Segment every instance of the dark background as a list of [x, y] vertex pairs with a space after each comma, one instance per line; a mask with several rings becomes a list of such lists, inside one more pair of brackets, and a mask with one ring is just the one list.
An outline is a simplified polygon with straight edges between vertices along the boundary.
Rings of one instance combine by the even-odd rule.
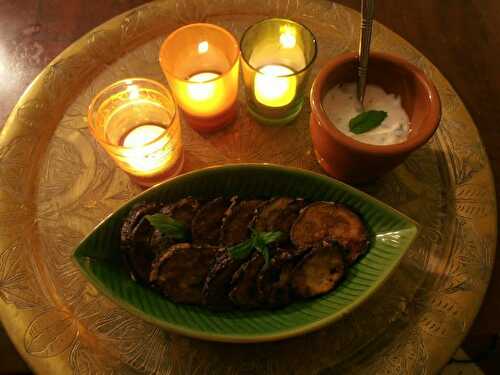
[[[500, 0], [377, 0], [375, 18], [409, 41], [434, 63], [452, 84], [470, 112], [478, 128], [489, 156], [497, 184], [500, 178], [500, 82]], [[66, 47], [89, 30], [116, 15], [149, 1], [145, 0], [0, 0], [0, 129], [16, 101], [38, 72]], [[484, 350], [493, 337], [500, 331], [500, 263], [497, 259], [491, 284], [482, 309], [464, 345], [468, 352], [473, 355]], [[8, 343], [0, 328], [0, 374], [22, 372], [27, 370]], [[479, 363], [486, 373], [500, 373], [500, 354], [487, 358]], [[360, 9], [360, 0], [341, 0], [337, 3]]]

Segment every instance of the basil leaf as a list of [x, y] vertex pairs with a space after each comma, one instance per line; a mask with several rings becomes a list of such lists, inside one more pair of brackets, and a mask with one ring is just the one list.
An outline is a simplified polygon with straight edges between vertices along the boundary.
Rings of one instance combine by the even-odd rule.
[[254, 241], [251, 237], [251, 239], [245, 241], [241, 243], [228, 248], [228, 250], [230, 254], [233, 259], [246, 259], [252, 252], [254, 248]]
[[378, 111], [372, 110], [363, 112], [350, 120], [349, 125], [350, 131], [355, 134], [361, 134], [370, 131], [378, 126], [384, 121], [387, 116], [387, 112], [383, 111]]
[[233, 259], [243, 260], [249, 257], [254, 250], [258, 251], [263, 255], [265, 262], [264, 269], [268, 267], [270, 257], [269, 250], [267, 245], [283, 237], [283, 233], [278, 231], [274, 232], [259, 232], [253, 229], [252, 230], [251, 238], [239, 244], [232, 246], [228, 248], [229, 253]]
[[268, 268], [269, 264], [270, 257], [268, 248], [266, 247], [265, 246], [265, 251], [261, 252], [264, 258], [265, 262], [263, 268], [265, 271]]
[[283, 233], [279, 231], [274, 231], [276, 232], [257, 232], [257, 236], [262, 239], [265, 244], [269, 244], [278, 240], [283, 237]]
[[269, 254], [269, 250], [265, 241], [263, 237], [261, 236], [257, 236], [255, 243], [255, 247], [257, 251], [261, 253], [264, 258], [265, 262], [263, 269], [267, 269], [269, 262], [270, 255]]
[[161, 234], [167, 237], [177, 240], [187, 240], [188, 236], [187, 230], [184, 224], [164, 214], [158, 213], [153, 215], [146, 215], [145, 217], [155, 229], [160, 230]]

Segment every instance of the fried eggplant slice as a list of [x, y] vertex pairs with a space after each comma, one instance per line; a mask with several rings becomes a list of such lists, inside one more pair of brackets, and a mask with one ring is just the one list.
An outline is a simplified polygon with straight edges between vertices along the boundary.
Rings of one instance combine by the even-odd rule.
[[293, 252], [292, 248], [278, 248], [270, 261], [268, 268], [262, 269], [257, 279], [257, 285], [259, 302], [262, 306], [270, 308], [276, 308], [284, 306], [291, 302], [291, 294], [290, 281], [296, 264], [302, 255]]
[[322, 244], [312, 248], [303, 258], [297, 266], [293, 273], [291, 280], [291, 285], [294, 295], [303, 298], [307, 298], [324, 294], [332, 290], [336, 287], [343, 277], [345, 268], [340, 245], [335, 242], [323, 242]]
[[258, 298], [257, 279], [263, 266], [264, 266], [265, 260], [263, 256], [258, 252], [254, 252], [250, 259], [241, 266], [233, 275], [231, 285], [231, 290], [229, 294], [230, 300], [237, 306], [248, 309], [258, 307], [260, 303]]
[[241, 266], [246, 261], [244, 260], [234, 259], [225, 248], [218, 253], [218, 254], [214, 263], [213, 263], [205, 282], [203, 290], [203, 302], [209, 309], [222, 311], [229, 309], [234, 306], [229, 298], [229, 294], [231, 286], [231, 282], [234, 274]]
[[[200, 203], [195, 199], [191, 197], [186, 197], [172, 204], [164, 206], [160, 211], [160, 213], [164, 214], [183, 224], [190, 233], [191, 229], [192, 221], [196, 213], [200, 206]], [[166, 248], [176, 242], [169, 238], [163, 236], [159, 230], [155, 229], [151, 237], [151, 241], [150, 246], [158, 252]]]
[[299, 249], [305, 249], [315, 245], [321, 244], [324, 240], [329, 241], [336, 240], [344, 249], [346, 262], [351, 265], [363, 254], [367, 251], [369, 242], [367, 229], [359, 216], [344, 205], [328, 202], [315, 202], [304, 208], [295, 222], [292, 227], [291, 234], [291, 239], [294, 245]]
[[193, 243], [200, 244], [218, 245], [220, 241], [222, 224], [227, 210], [231, 208], [235, 203], [236, 205], [237, 198], [225, 199], [221, 197], [212, 200], [204, 204], [196, 213], [192, 221], [192, 237]]
[[182, 199], [175, 203], [164, 207], [161, 212], [171, 217], [175, 220], [181, 222], [189, 230], [191, 230], [192, 221], [197, 211], [200, 207], [200, 203], [195, 199], [191, 197], [187, 197]]
[[134, 206], [129, 212], [123, 222], [121, 230], [121, 243], [129, 243], [132, 239], [132, 231], [145, 215], [151, 214], [156, 212], [160, 210], [162, 206], [161, 204], [153, 202], [154, 203], [139, 203]]
[[246, 200], [238, 203], [229, 209], [223, 221], [221, 233], [221, 244], [225, 246], [230, 246], [235, 245], [244, 241], [250, 237], [250, 225], [257, 213], [258, 209], [262, 206], [263, 202], [262, 200]]
[[161, 208], [161, 204], [155, 203], [140, 203], [132, 208], [123, 223], [121, 230], [121, 248], [125, 256], [126, 262], [134, 278], [143, 282], [147, 282], [152, 263], [155, 257], [155, 252], [150, 245], [150, 240], [153, 233], [154, 229], [144, 217], [146, 215], [153, 214]]
[[289, 237], [289, 233], [292, 226], [299, 214], [301, 209], [304, 207], [304, 199], [296, 199], [285, 197], [278, 197], [270, 200], [261, 210], [259, 214], [256, 218], [254, 226], [257, 231], [264, 232], [280, 231], [284, 234], [283, 238], [280, 242], [282, 243], [287, 241]]
[[197, 246], [186, 243], [179, 243], [171, 246], [154, 261], [150, 275], [150, 282], [154, 285], [166, 296], [176, 303], [197, 304], [202, 304], [202, 294], [203, 286], [216, 252], [218, 248], [210, 246]]

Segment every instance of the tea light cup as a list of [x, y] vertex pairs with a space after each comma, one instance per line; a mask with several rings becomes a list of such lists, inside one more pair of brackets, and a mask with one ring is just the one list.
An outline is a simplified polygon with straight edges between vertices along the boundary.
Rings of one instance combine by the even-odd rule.
[[168, 36], [160, 48], [160, 64], [165, 75], [188, 124], [199, 132], [211, 132], [223, 128], [234, 120], [237, 114], [237, 100], [239, 65], [239, 46], [233, 35], [226, 30], [213, 24], [198, 23], [181, 27]]
[[274, 18], [262, 21], [251, 26], [245, 31], [240, 44], [243, 76], [246, 89], [248, 108], [250, 114], [260, 122], [269, 125], [284, 125], [294, 120], [299, 114], [303, 106], [305, 89], [311, 66], [315, 59], [317, 52], [316, 41], [311, 31], [301, 24], [287, 19]]
[[128, 174], [133, 181], [143, 186], [151, 186], [177, 174], [182, 170], [183, 162], [183, 151], [179, 115], [173, 98], [169, 90], [157, 82], [148, 79], [138, 78], [133, 78], [119, 81], [105, 88], [93, 99], [88, 111], [88, 125], [92, 134], [118, 166]]

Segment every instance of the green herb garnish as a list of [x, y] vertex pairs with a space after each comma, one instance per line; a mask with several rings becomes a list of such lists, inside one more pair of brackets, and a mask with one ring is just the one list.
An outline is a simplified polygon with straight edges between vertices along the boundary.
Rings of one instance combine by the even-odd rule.
[[232, 258], [241, 260], [249, 257], [254, 250], [256, 250], [261, 253], [264, 258], [265, 262], [264, 269], [268, 267], [270, 257], [268, 245], [276, 241], [282, 237], [283, 233], [278, 231], [274, 232], [259, 232], [252, 229], [252, 233], [251, 237], [247, 240], [241, 243], [231, 247], [228, 250]]
[[387, 116], [387, 112], [383, 111], [378, 111], [372, 110], [363, 112], [350, 120], [349, 125], [350, 131], [355, 134], [361, 134], [370, 131], [378, 126], [384, 121]]
[[188, 233], [187, 229], [183, 223], [176, 220], [165, 214], [158, 213], [153, 215], [146, 215], [145, 217], [153, 227], [160, 231], [163, 236], [176, 240], [188, 240]]
[[254, 248], [254, 243], [252, 239], [249, 239], [241, 243], [228, 248], [228, 250], [232, 258], [237, 259], [245, 259], [250, 255]]

